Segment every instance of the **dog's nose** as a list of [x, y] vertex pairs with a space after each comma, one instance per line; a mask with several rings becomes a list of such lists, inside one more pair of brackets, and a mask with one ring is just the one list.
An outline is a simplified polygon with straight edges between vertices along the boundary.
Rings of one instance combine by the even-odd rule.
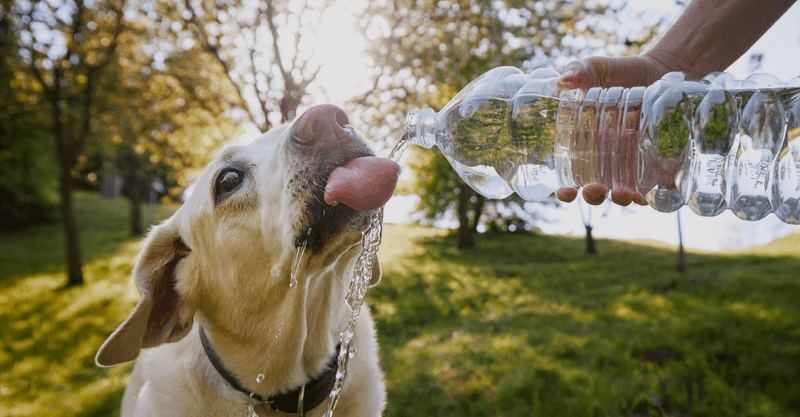
[[342, 129], [344, 126], [349, 124], [349, 120], [345, 112], [335, 105], [318, 105], [307, 110], [295, 123], [293, 139], [300, 144], [309, 146], [351, 138]]

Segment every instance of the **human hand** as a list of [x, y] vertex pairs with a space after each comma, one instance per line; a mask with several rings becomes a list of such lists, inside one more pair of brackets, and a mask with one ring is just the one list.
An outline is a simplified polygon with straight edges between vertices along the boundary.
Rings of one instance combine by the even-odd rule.
[[[606, 88], [614, 86], [630, 87], [650, 85], [670, 70], [654, 58], [648, 55], [633, 57], [612, 58], [604, 57], [591, 57], [581, 61], [574, 61], [566, 66], [558, 83], [559, 89], [580, 89], [585, 91], [593, 87], [601, 87]], [[633, 202], [639, 205], [648, 205], [641, 193], [616, 186], [610, 193], [611, 199], [617, 205], [626, 206]], [[590, 184], [583, 187], [582, 192], [583, 197], [586, 202], [593, 205], [599, 205], [606, 199], [609, 193], [606, 187], [600, 184]], [[561, 201], [570, 202], [577, 198], [578, 190], [572, 187], [561, 187], [556, 192], [556, 197]]]

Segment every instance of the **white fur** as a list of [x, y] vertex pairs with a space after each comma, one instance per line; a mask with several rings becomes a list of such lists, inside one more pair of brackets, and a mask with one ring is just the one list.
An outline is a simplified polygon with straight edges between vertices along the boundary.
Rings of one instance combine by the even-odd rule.
[[[246, 396], [232, 389], [215, 371], [203, 351], [197, 330], [201, 324], [226, 367], [234, 373], [246, 388], [266, 398], [283, 389], [290, 389], [323, 372], [351, 315], [344, 298], [360, 247], [360, 229], [349, 226], [329, 238], [325, 246], [304, 252], [297, 275], [298, 285], [290, 289], [290, 269], [297, 250], [294, 239], [308, 222], [302, 209], [308, 194], [291, 190], [293, 177], [306, 161], [294, 157], [289, 145], [290, 127], [273, 130], [250, 145], [225, 148], [197, 181], [193, 195], [169, 220], [150, 231], [134, 270], [134, 280], [143, 297], [130, 317], [112, 334], [97, 354], [98, 365], [109, 366], [137, 359], [123, 398], [122, 416], [192, 416], [246, 416]], [[335, 416], [380, 416], [385, 404], [385, 385], [378, 363], [375, 329], [368, 307], [362, 309], [351, 346], [358, 352], [351, 360]], [[232, 162], [247, 165], [249, 174], [244, 185], [220, 204], [215, 204], [212, 188], [218, 171]], [[319, 416], [326, 412], [327, 400], [306, 415]], [[381, 274], [376, 262], [372, 280], [376, 283]], [[266, 374], [264, 382], [256, 383], [257, 374]]]

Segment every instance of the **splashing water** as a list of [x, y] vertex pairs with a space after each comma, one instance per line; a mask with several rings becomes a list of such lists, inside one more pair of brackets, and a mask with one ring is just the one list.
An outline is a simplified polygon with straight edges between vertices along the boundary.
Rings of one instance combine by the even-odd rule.
[[[347, 327], [340, 335], [340, 349], [337, 360], [336, 380], [330, 394], [328, 407], [324, 417], [333, 417], [333, 411], [338, 402], [346, 373], [348, 361], [356, 355], [356, 350], [350, 348], [350, 343], [354, 335], [356, 322], [361, 312], [361, 308], [365, 298], [373, 267], [382, 238], [383, 212], [382, 206], [372, 218], [368, 227], [362, 234], [362, 249], [357, 259], [353, 278], [350, 283], [346, 299], [347, 304], [351, 311], [351, 316]], [[408, 144], [404, 135], [390, 153], [388, 158], [397, 162]]]
[[346, 297], [346, 301], [351, 311], [350, 321], [346, 329], [340, 335], [340, 348], [337, 360], [336, 380], [331, 391], [327, 411], [324, 417], [332, 417], [334, 409], [339, 399], [346, 372], [348, 360], [350, 356], [350, 343], [354, 335], [356, 322], [359, 317], [370, 279], [375, 258], [381, 241], [382, 229], [383, 210], [381, 207], [372, 218], [369, 226], [362, 234], [362, 250], [357, 259], [353, 278], [350, 283], [349, 289]]

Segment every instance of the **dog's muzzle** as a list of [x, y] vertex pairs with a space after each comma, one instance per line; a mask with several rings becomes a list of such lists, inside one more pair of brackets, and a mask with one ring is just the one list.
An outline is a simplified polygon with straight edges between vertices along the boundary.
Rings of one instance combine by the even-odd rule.
[[294, 123], [292, 139], [304, 153], [312, 157], [326, 183], [323, 197], [326, 204], [333, 206], [341, 203], [357, 211], [371, 211], [383, 206], [390, 198], [396, 186], [399, 172], [399, 165], [393, 161], [375, 156], [366, 144], [355, 132], [349, 124], [349, 120], [344, 111], [334, 105], [319, 105], [308, 110]]

